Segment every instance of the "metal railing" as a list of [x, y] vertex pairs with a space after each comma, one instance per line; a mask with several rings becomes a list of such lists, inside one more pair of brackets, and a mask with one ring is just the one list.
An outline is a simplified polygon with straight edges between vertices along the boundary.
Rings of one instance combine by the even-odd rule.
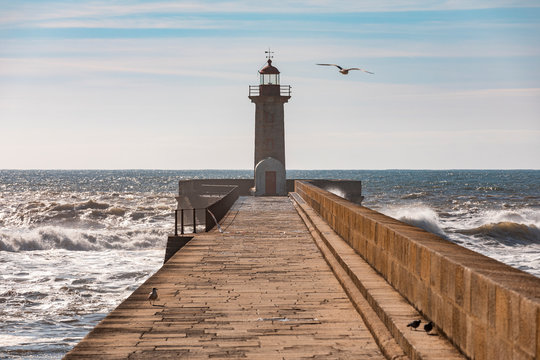
[[[228, 192], [217, 201], [209, 205], [205, 208], [175, 209], [175, 220], [174, 235], [178, 236], [180, 226], [180, 234], [183, 235], [187, 233], [189, 228], [193, 228], [191, 233], [197, 234], [197, 226], [202, 227], [206, 232], [211, 230], [216, 225], [221, 233], [219, 221], [223, 218], [239, 196], [239, 191], [237, 186], [233, 186], [229, 192]], [[197, 212], [199, 212], [199, 224], [197, 221]], [[189, 223], [190, 224], [186, 224], [186, 217]]]
[[[291, 86], [289, 85], [280, 85], [279, 94], [281, 96], [291, 96]], [[249, 88], [249, 96], [260, 96], [260, 85], [250, 85]], [[266, 85], [261, 85], [264, 86]]]
[[[186, 228], [192, 227], [192, 233], [197, 233], [197, 210], [201, 210], [208, 211], [205, 207], [200, 209], [175, 209], [175, 220], [174, 235], [178, 237], [178, 229], [180, 225], [180, 234], [183, 235], [189, 233]], [[186, 224], [186, 219], [187, 215], [191, 215], [193, 219], [187, 219], [192, 221], [188, 224]], [[206, 221], [204, 224], [206, 230]], [[179, 225], [179, 218], [181, 223]], [[202, 223], [198, 225], [203, 225]]]
[[289, 85], [281, 85], [280, 88], [280, 96], [291, 96], [291, 86]]
[[250, 85], [249, 88], [249, 96], [259, 96], [260, 94], [260, 89], [258, 85]]

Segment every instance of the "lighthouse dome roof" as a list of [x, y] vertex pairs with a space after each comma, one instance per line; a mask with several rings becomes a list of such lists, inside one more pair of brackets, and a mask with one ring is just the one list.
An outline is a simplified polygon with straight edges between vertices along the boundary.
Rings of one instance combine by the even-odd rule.
[[272, 66], [272, 60], [270, 59], [268, 59], [267, 63], [269, 63], [258, 72], [261, 74], [280, 74], [279, 70], [276, 67]]

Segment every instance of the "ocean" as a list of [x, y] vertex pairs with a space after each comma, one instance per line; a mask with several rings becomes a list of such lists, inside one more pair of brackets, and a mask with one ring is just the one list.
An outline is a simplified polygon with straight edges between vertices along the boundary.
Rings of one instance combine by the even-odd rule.
[[[41, 170], [0, 170], [0, 359], [59, 359], [106, 315], [162, 265], [167, 235], [173, 232], [178, 180], [194, 178], [252, 178], [252, 170], [208, 170], [186, 171], [134, 170], [93, 170], [79, 171]], [[412, 170], [324, 170], [297, 171], [291, 170], [287, 172], [287, 178], [326, 178], [363, 180], [363, 205], [437, 234], [444, 238], [540, 277], [540, 170], [446, 170], [434, 171]]]

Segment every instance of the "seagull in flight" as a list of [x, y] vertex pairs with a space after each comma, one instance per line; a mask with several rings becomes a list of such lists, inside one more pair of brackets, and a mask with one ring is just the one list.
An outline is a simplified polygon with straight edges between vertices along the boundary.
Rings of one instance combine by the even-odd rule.
[[340, 73], [344, 75], [346, 75], [352, 70], [359, 70], [370, 74], [374, 74], [375, 73], [359, 68], [351, 68], [345, 69], [342, 67], [336, 64], [317, 64], [315, 65], [328, 66], [334, 66], [338, 68]]

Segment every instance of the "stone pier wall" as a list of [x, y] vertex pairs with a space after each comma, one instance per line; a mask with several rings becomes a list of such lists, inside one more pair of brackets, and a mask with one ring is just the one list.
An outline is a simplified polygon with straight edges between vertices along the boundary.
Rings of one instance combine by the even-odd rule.
[[404, 223], [367, 208], [352, 203], [329, 192], [303, 181], [295, 181], [295, 190], [314, 210], [318, 212], [339, 235], [398, 291], [426, 317], [433, 321], [439, 329], [467, 356], [474, 359], [540, 359], [540, 279], [534, 276], [472, 251], [413, 226]]

